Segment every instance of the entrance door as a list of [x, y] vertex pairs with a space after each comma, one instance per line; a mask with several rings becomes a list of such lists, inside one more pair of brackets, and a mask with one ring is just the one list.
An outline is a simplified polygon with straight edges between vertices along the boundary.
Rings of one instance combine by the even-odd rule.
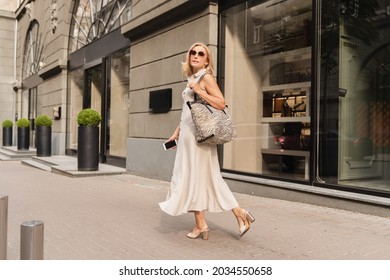
[[127, 152], [126, 145], [128, 130], [128, 105], [129, 83], [129, 49], [127, 49], [116, 53], [104, 59], [103, 63], [85, 70], [85, 88], [83, 98], [83, 108], [92, 108], [101, 114], [102, 120], [100, 127], [100, 161], [125, 168]]

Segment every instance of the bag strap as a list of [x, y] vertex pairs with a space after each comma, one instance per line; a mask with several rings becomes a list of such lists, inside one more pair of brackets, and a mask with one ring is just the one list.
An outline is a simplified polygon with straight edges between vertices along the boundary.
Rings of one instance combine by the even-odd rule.
[[[201, 98], [198, 94], [194, 92], [194, 101], [192, 102], [195, 102], [199, 100], [205, 103], [207, 103], [206, 101]], [[203, 74], [202, 74], [197, 81], [198, 85], [199, 83], [204, 77], [204, 76], [208, 74], [207, 72]]]
[[[197, 94], [194, 91], [194, 100], [192, 102], [188, 101], [187, 104], [190, 109], [191, 109], [191, 104], [197, 103], [201, 103], [212, 113], [211, 109], [207, 107], [209, 106], [213, 107], [206, 101]], [[210, 73], [205, 73], [201, 75], [197, 81], [198, 84], [203, 79], [205, 75], [209, 74]], [[228, 107], [226, 104], [225, 107], [226, 108], [221, 110], [222, 111], [226, 114], [226, 113], [225, 109], [228, 108]], [[198, 100], [199, 98], [199, 102]]]

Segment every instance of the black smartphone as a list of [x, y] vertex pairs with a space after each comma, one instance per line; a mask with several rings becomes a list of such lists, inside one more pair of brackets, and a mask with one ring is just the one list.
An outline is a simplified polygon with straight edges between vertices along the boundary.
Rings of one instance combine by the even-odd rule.
[[175, 140], [174, 140], [167, 142], [163, 143], [163, 146], [165, 150], [171, 149], [176, 146], [177, 146], [177, 141]]

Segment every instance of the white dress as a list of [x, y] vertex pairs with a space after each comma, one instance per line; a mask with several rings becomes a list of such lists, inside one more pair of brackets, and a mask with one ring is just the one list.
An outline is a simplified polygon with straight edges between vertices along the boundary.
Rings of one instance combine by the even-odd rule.
[[[185, 102], [193, 100], [193, 91], [187, 87], [182, 94], [183, 100], [183, 106], [180, 124], [180, 131], [173, 172], [170, 187], [166, 201], [159, 203], [161, 209], [165, 212], [174, 216], [193, 211], [200, 211], [204, 210], [212, 212], [220, 212], [230, 210], [238, 206], [237, 201], [222, 177], [219, 164], [216, 145], [202, 144], [198, 144], [195, 138], [195, 130], [190, 110]], [[188, 82], [195, 82], [207, 70], [203, 69], [188, 78]]]

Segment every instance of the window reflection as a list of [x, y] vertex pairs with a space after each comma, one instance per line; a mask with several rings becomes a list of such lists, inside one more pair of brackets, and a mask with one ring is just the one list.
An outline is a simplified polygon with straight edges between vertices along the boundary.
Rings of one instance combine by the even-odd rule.
[[84, 84], [84, 69], [80, 68], [73, 71], [69, 74], [70, 85], [69, 89], [70, 93], [69, 108], [69, 120], [67, 123], [68, 127], [67, 128], [68, 133], [67, 136], [67, 149], [73, 150], [73, 151], [77, 150], [77, 126], [78, 128], [77, 120], [77, 116], [79, 112], [83, 109], [83, 103], [82, 105], [83, 100]]
[[386, 1], [366, 0], [341, 1], [338, 7], [336, 1], [324, 1], [323, 5], [340, 9], [340, 13], [324, 13], [324, 23], [321, 34], [322, 47], [321, 112], [321, 127], [322, 131], [320, 155], [320, 176], [326, 182], [332, 182], [343, 185], [383, 191], [390, 191], [389, 163], [390, 159], [390, 117], [388, 113], [390, 108], [390, 88], [389, 83], [390, 71], [390, 41], [387, 35], [389, 31], [389, 5]]
[[221, 17], [223, 29], [223, 48], [224, 68], [221, 74], [225, 77], [224, 90], [225, 96], [238, 132], [239, 137], [231, 143], [224, 145], [223, 160], [223, 168], [249, 173], [303, 180], [309, 179], [310, 116], [311, 76], [311, 27], [312, 9], [310, 0], [275, 1], [262, 1], [248, 2], [226, 10]]

